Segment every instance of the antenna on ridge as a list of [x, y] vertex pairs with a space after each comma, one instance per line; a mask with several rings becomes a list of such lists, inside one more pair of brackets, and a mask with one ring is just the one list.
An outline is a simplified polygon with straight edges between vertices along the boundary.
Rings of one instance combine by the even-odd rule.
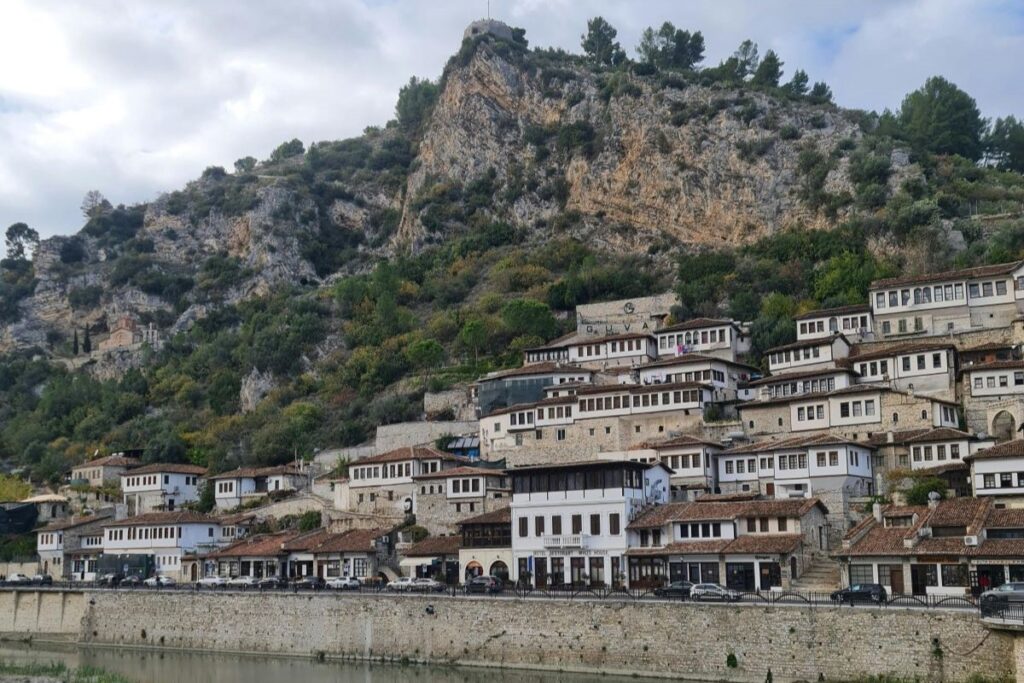
[[491, 17], [490, 8], [490, 0], [487, 0], [487, 17], [489, 21]]

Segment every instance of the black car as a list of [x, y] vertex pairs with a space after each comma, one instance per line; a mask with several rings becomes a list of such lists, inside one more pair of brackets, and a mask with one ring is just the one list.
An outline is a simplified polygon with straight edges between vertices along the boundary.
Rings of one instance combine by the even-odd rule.
[[97, 580], [100, 586], [112, 588], [118, 586], [125, 578], [123, 574], [117, 573], [106, 573]]
[[309, 576], [298, 577], [293, 580], [292, 584], [295, 588], [302, 589], [310, 589], [317, 590], [324, 589], [326, 585], [325, 580], [321, 577], [313, 575], [307, 575]]
[[872, 602], [877, 604], [881, 604], [887, 602], [887, 593], [885, 588], [881, 584], [873, 583], [867, 583], [863, 584], [854, 584], [847, 588], [836, 591], [831, 594], [831, 601], [839, 603], [847, 603], [852, 605], [855, 602]]
[[53, 584], [53, 577], [48, 574], [36, 574], [31, 579], [31, 584], [36, 585], [49, 586]]
[[684, 581], [674, 581], [665, 586], [654, 589], [654, 593], [657, 597], [676, 598], [686, 598], [690, 597], [690, 593], [693, 586], [692, 582]]
[[493, 594], [502, 591], [502, 584], [501, 580], [491, 576], [478, 576], [472, 578], [464, 584], [464, 589], [467, 594], [472, 593], [484, 593]]
[[288, 588], [288, 581], [285, 577], [273, 576], [265, 577], [257, 583], [258, 588], [263, 589], [284, 589]]

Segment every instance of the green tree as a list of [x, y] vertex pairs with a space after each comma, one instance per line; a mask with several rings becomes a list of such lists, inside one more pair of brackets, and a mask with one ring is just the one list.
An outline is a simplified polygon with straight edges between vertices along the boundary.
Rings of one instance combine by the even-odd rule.
[[983, 149], [983, 136], [986, 125], [974, 99], [955, 85], [940, 76], [935, 76], [928, 79], [921, 88], [907, 95], [904, 99], [897, 117], [901, 136], [917, 150], [938, 154], [957, 154], [973, 161], [980, 159]]
[[997, 118], [985, 142], [986, 152], [999, 169], [1024, 173], [1024, 124], [1011, 115], [1005, 118]]
[[934, 492], [939, 494], [941, 498], [946, 498], [948, 491], [946, 483], [942, 478], [932, 476], [915, 480], [904, 492], [907, 505], [918, 506], [928, 505], [929, 500], [929, 493]]
[[698, 31], [694, 33], [675, 28], [671, 22], [666, 22], [656, 31], [651, 27], [646, 28], [642, 34], [640, 43], [636, 49], [642, 62], [652, 64], [660, 68], [672, 68], [690, 70], [704, 58], [704, 40], [702, 34]]
[[780, 79], [782, 75], [782, 69], [783, 63], [773, 50], [768, 50], [764, 57], [755, 71], [751, 82], [756, 85], [775, 87], [779, 85]]
[[502, 308], [501, 313], [502, 320], [516, 337], [526, 335], [539, 337], [546, 340], [554, 336], [557, 330], [557, 323], [548, 305], [533, 299], [518, 299], [507, 302]]
[[733, 57], [736, 61], [736, 74], [741, 79], [754, 74], [757, 70], [760, 62], [757, 44], [748, 39], [743, 41], [733, 55]]
[[322, 516], [320, 511], [314, 510], [308, 510], [299, 517], [298, 524], [298, 530], [301, 532], [305, 532], [312, 531], [321, 527], [322, 523]]
[[441, 344], [432, 339], [426, 339], [413, 342], [407, 348], [405, 353], [408, 360], [416, 369], [430, 373], [434, 370], [440, 367], [444, 359], [444, 350]]
[[809, 77], [804, 70], [798, 68], [794, 73], [790, 81], [784, 86], [784, 90], [791, 95], [799, 97], [805, 95], [808, 90]]
[[8, 227], [5, 234], [5, 245], [7, 258], [12, 260], [21, 261], [26, 260], [29, 252], [34, 252], [39, 243], [39, 233], [21, 221]]
[[73, 341], [73, 345], [72, 352], [73, 350], [73, 355], [77, 356], [79, 353], [79, 342], [78, 331], [76, 327], [74, 331]]
[[90, 328], [86, 325], [84, 333], [84, 338], [82, 344], [82, 348], [83, 352], [87, 354], [91, 352], [92, 348], [90, 333]]
[[428, 79], [419, 79], [413, 76], [408, 83], [400, 89], [395, 111], [397, 120], [400, 128], [410, 135], [416, 136], [419, 132], [429, 116], [437, 100], [439, 93], [439, 86]]
[[198, 512], [207, 513], [212, 512], [216, 504], [215, 491], [215, 487], [213, 481], [206, 481], [200, 488], [198, 501], [195, 504], [195, 508]]
[[234, 162], [234, 167], [236, 174], [247, 174], [252, 172], [256, 168], [257, 160], [251, 156], [247, 156], [239, 159]]
[[488, 331], [484, 322], [479, 319], [473, 319], [465, 323], [459, 331], [457, 340], [461, 346], [473, 352], [475, 361], [479, 359], [479, 351], [485, 346], [488, 336]]
[[31, 485], [17, 477], [10, 475], [0, 474], [0, 501], [19, 501], [31, 495], [32, 489]]
[[306, 151], [303, 144], [299, 139], [293, 139], [279, 145], [271, 154], [270, 159], [271, 162], [279, 162], [285, 159], [301, 155]]
[[815, 82], [807, 96], [807, 100], [815, 104], [824, 104], [832, 102], [833, 95], [829, 86], [823, 82]]
[[600, 66], [613, 66], [622, 63], [626, 58], [625, 54], [616, 38], [618, 31], [604, 19], [599, 16], [588, 20], [587, 33], [581, 36], [581, 45], [588, 58], [594, 63]]

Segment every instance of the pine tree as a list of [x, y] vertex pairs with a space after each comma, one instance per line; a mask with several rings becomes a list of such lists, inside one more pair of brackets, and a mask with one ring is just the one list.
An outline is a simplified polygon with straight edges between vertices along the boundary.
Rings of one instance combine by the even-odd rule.
[[777, 87], [781, 78], [783, 62], [781, 61], [773, 50], [769, 50], [761, 61], [752, 79], [752, 84], [766, 86]]
[[79, 341], [77, 327], [74, 331], [73, 342], [73, 355], [77, 356], [79, 353]]
[[92, 346], [90, 335], [90, 331], [87, 325], [85, 329], [83, 344], [82, 345], [83, 352], [87, 354], [91, 352]]

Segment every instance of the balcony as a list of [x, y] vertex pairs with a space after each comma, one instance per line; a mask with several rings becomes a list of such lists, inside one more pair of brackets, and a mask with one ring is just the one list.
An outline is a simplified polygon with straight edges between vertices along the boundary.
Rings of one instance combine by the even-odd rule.
[[562, 548], [584, 548], [587, 544], [586, 542], [587, 536], [580, 534], [573, 534], [569, 535], [549, 535], [543, 537], [543, 544], [545, 548], [557, 549]]

